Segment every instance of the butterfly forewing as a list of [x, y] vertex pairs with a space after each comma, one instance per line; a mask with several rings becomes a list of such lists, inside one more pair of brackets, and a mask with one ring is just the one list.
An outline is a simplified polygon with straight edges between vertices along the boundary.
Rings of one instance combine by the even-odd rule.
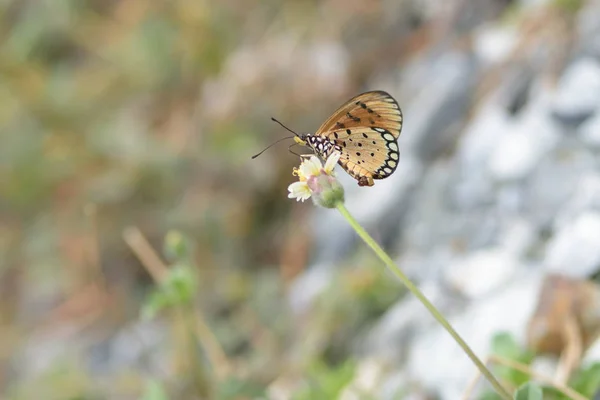
[[342, 149], [339, 164], [352, 176], [357, 179], [360, 186], [373, 186], [373, 179], [384, 179], [395, 171], [399, 158], [399, 151], [397, 141], [401, 131], [403, 119], [401, 111], [396, 101], [388, 93], [381, 91], [373, 91], [364, 93], [353, 98], [340, 107], [319, 129], [315, 135], [328, 139], [336, 143]]

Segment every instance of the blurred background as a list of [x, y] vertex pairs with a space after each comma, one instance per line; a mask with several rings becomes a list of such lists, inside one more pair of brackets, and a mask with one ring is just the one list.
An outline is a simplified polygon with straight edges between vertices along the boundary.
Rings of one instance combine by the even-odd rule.
[[[250, 157], [287, 132], [269, 119], [274, 116], [298, 132], [313, 132], [344, 101], [365, 90], [385, 90], [397, 99], [406, 118], [399, 144], [402, 159], [394, 175], [363, 189], [341, 170], [337, 171], [346, 189], [347, 207], [443, 312], [483, 359], [495, 352], [548, 376], [568, 370], [556, 379], [590, 397], [599, 382], [600, 347], [593, 345], [600, 315], [595, 275], [600, 269], [600, 4], [599, 0], [371, 0], [279, 1], [137, 0], [1, 0], [0, 13], [0, 391], [6, 399], [426, 399], [495, 398], [465, 356], [418, 302], [388, 272], [336, 212], [286, 199], [296, 160], [282, 143], [253, 161]], [[497, 368], [506, 386], [514, 388], [530, 375]], [[561, 329], [570, 322], [577, 333], [570, 336]]]

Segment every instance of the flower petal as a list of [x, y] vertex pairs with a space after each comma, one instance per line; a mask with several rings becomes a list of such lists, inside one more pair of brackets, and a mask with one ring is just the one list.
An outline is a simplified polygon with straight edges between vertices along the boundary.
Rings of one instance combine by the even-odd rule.
[[314, 176], [319, 175], [322, 165], [320, 161], [317, 157], [313, 155], [309, 158], [303, 160], [299, 168], [298, 174], [301, 180], [307, 180], [310, 176]]
[[324, 169], [325, 173], [329, 175], [333, 175], [334, 168], [338, 161], [341, 155], [341, 153], [337, 151], [334, 151], [328, 158], [325, 164]]
[[311, 193], [310, 188], [306, 182], [294, 182], [288, 186], [288, 192], [289, 190], [288, 198], [294, 198], [298, 201], [303, 201], [311, 197]]

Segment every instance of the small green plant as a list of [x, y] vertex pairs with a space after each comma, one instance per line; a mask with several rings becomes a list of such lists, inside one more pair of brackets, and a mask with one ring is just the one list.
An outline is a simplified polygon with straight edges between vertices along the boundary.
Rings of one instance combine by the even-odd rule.
[[[492, 340], [492, 354], [497, 357], [494, 363], [494, 371], [504, 382], [512, 387], [519, 387], [513, 396], [517, 400], [528, 399], [561, 400], [583, 399], [592, 398], [600, 387], [600, 362], [576, 371], [568, 382], [568, 387], [558, 387], [551, 384], [552, 379], [547, 377], [541, 381], [549, 384], [541, 385], [535, 384], [530, 381], [533, 377], [526, 370], [535, 358], [535, 354], [519, 345], [515, 339], [507, 333], [498, 333]], [[478, 399], [483, 400], [497, 400], [501, 397], [491, 391], [486, 391]], [[518, 368], [499, 362], [504, 360], [523, 367]]]
[[215, 398], [221, 400], [253, 399], [267, 399], [264, 386], [246, 379], [241, 379], [235, 376], [231, 376], [219, 383]]
[[142, 400], [167, 400], [169, 399], [166, 391], [161, 383], [155, 380], [149, 380], [146, 385], [145, 390], [142, 397]]
[[[492, 340], [492, 353], [503, 358], [515, 361], [528, 366], [534, 359], [534, 353], [520, 346], [510, 334], [506, 333], [499, 333], [494, 336]], [[494, 370], [501, 379], [509, 383], [514, 387], [518, 387], [524, 384], [530, 379], [530, 375], [504, 365], [495, 365]]]
[[293, 398], [295, 400], [330, 399], [334, 399], [338, 398], [342, 391], [352, 380], [354, 376], [356, 367], [355, 363], [351, 361], [347, 361], [337, 366], [332, 367], [326, 364], [322, 361], [315, 361], [309, 366], [305, 380], [305, 385], [302, 389], [298, 390]]
[[157, 288], [153, 291], [145, 302], [141, 314], [143, 319], [150, 319], [155, 317], [157, 313], [166, 308], [172, 307], [189, 305], [193, 299], [197, 288], [197, 281], [193, 270], [188, 264], [178, 264], [169, 269], [169, 273], [163, 281], [159, 283]]
[[529, 382], [523, 385], [515, 392], [514, 396], [514, 400], [543, 400], [543, 392], [541, 388], [537, 385], [533, 383]]
[[[575, 371], [569, 382], [569, 386], [574, 390], [587, 398], [593, 398], [600, 389], [600, 363], [594, 363], [589, 366]], [[553, 389], [548, 389], [549, 394], [548, 398], [552, 400], [570, 400], [569, 397]]]

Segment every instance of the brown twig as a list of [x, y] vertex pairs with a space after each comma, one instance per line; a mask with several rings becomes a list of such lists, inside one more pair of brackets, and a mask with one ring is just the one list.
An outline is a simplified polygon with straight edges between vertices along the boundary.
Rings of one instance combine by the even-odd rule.
[[[475, 374], [472, 379], [467, 386], [463, 395], [462, 399], [464, 400], [468, 400], [470, 399], [475, 388], [481, 376], [480, 370], [476, 370]], [[488, 366], [489, 362], [489, 357], [485, 359], [484, 360], [484, 365]]]
[[566, 384], [571, 375], [572, 371], [579, 365], [583, 353], [582, 336], [581, 330], [574, 316], [569, 316], [565, 322], [564, 327], [565, 348], [561, 355], [555, 376], [554, 381], [561, 384]]
[[168, 274], [168, 269], [141, 232], [137, 227], [129, 227], [124, 230], [123, 237], [125, 241], [136, 255], [144, 267], [148, 272], [156, 283], [162, 282]]

